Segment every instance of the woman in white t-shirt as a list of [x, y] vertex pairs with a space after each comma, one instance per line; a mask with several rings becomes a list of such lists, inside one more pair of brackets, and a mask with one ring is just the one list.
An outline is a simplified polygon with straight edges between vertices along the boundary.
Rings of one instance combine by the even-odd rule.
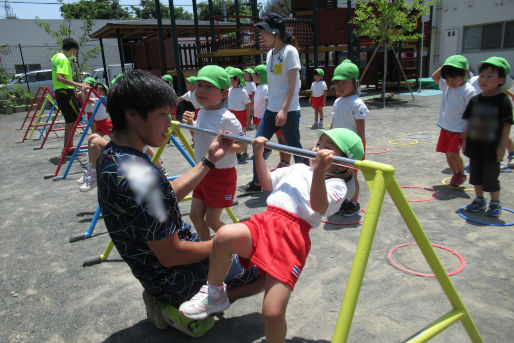
[[[262, 21], [254, 25], [259, 28], [264, 47], [269, 45], [273, 48], [268, 52], [266, 61], [268, 85], [268, 105], [255, 136], [263, 136], [270, 139], [277, 130], [281, 129], [289, 146], [301, 148], [299, 128], [300, 113], [299, 92], [301, 83], [299, 73], [301, 66], [298, 51], [294, 45], [295, 40], [290, 33], [286, 31], [286, 23], [284, 18], [279, 15], [272, 13], [265, 16]], [[237, 188], [244, 192], [260, 192], [262, 189], [259, 183], [254, 163], [253, 179], [246, 185]], [[303, 157], [295, 156], [295, 162], [303, 162]]]

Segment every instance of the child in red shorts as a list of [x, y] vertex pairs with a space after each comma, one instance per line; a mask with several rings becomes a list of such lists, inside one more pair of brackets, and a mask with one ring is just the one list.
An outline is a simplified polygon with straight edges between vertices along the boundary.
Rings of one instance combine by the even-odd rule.
[[[232, 206], [237, 182], [237, 175], [235, 167], [237, 163], [236, 153], [243, 152], [243, 144], [235, 142], [232, 146], [230, 152], [215, 164], [212, 169], [193, 190], [193, 197], [191, 206], [190, 217], [201, 240], [206, 241], [211, 239], [209, 227], [216, 231], [223, 225], [220, 219], [221, 213], [224, 208]], [[244, 135], [240, 122], [236, 118], [234, 114], [227, 110], [224, 101], [228, 94], [230, 79], [226, 71], [221, 67], [214, 65], [209, 65], [201, 68], [197, 76], [196, 97], [202, 107], [195, 122], [193, 112], [184, 112], [182, 120], [187, 124], [206, 129]], [[194, 149], [196, 159], [198, 163], [208, 150], [212, 137], [208, 134], [200, 132], [195, 132], [194, 139], [195, 144]]]
[[[311, 86], [311, 94], [309, 98], [309, 103], [311, 103], [314, 110], [315, 116], [314, 122], [311, 127], [313, 129], [319, 128], [323, 128], [323, 107], [324, 107], [328, 89], [326, 84], [323, 80], [324, 72], [322, 68], [315, 68], [313, 75], [314, 81]], [[319, 116], [319, 122], [317, 121]]]
[[342, 156], [360, 160], [364, 153], [362, 142], [359, 136], [350, 130], [341, 128], [327, 131], [320, 130], [321, 136], [313, 149], [316, 153], [315, 160], [311, 160], [310, 166], [300, 163], [271, 172], [267, 168], [263, 157], [264, 145], [268, 140], [261, 136], [252, 141], [258, 176], [263, 189], [272, 191], [267, 200], [268, 208], [266, 212], [257, 214], [247, 221], [223, 226], [217, 233], [212, 246], [207, 284], [190, 300], [180, 305], [179, 312], [192, 319], [206, 318], [209, 314], [223, 311], [230, 306], [223, 280], [229, 268], [232, 254], [238, 254], [242, 265], [246, 268], [255, 263], [265, 278], [265, 290], [263, 310], [267, 343], [284, 342], [287, 329], [285, 316], [288, 300], [304, 266], [311, 246], [308, 230], [319, 225], [323, 216], [330, 216], [338, 210], [345, 197], [352, 192], [347, 190], [354, 185], [352, 169], [333, 164], [334, 156]]
[[[250, 114], [251, 106], [251, 101], [249, 95], [243, 87], [246, 85], [243, 75], [243, 71], [238, 68], [231, 68], [228, 73], [230, 77], [230, 83], [232, 87], [229, 91], [228, 96], [228, 104], [227, 106], [230, 112], [234, 113], [234, 114], [241, 124], [244, 133], [246, 133], [248, 112]], [[243, 164], [247, 162], [248, 156], [246, 143], [242, 153], [237, 155], [239, 164]]]

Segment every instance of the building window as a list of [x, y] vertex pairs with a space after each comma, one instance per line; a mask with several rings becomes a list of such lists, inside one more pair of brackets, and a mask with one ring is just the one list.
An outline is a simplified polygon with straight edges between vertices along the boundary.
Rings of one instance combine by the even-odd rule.
[[508, 22], [504, 22], [470, 26], [464, 27], [463, 32], [462, 51], [492, 50], [514, 48], [514, 21], [510, 21]]

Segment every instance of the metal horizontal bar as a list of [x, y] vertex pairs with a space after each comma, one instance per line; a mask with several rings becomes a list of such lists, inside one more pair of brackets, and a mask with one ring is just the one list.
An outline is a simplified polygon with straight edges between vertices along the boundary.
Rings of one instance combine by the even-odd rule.
[[[302, 149], [285, 145], [270, 142], [266, 142], [265, 147], [267, 148], [311, 159], [315, 159], [316, 154], [314, 151]], [[178, 126], [182, 129], [186, 129], [198, 132], [200, 132], [216, 136], [218, 133], [212, 130], [205, 129], [181, 123], [174, 121], [173, 124]], [[229, 138], [234, 140], [243, 142], [248, 144], [252, 144], [252, 139], [247, 137], [226, 133], [222, 133], [223, 137]], [[339, 156], [335, 156], [334, 163], [349, 165], [355, 165], [356, 160]]]

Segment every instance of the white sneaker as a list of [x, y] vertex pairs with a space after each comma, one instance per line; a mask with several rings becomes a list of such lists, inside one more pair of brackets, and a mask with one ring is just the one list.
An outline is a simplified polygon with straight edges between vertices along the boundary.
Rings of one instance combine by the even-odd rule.
[[318, 124], [318, 128], [323, 128], [324, 126], [323, 125], [323, 121], [320, 121]]
[[219, 291], [214, 288], [207, 285], [204, 285], [197, 294], [196, 294], [188, 301], [181, 304], [179, 311], [185, 316], [191, 319], [202, 319], [206, 318], [211, 314], [221, 312], [230, 307], [230, 303], [227, 296], [226, 285], [224, 285], [224, 291]]
[[89, 170], [85, 169], [84, 168], [82, 176], [77, 180], [76, 181], [77, 184], [81, 185], [85, 183], [88, 177], [88, 171]]
[[87, 178], [86, 182], [80, 187], [80, 191], [82, 192], [86, 192], [96, 187], [97, 185], [97, 181], [96, 177], [92, 176], [88, 178]]

